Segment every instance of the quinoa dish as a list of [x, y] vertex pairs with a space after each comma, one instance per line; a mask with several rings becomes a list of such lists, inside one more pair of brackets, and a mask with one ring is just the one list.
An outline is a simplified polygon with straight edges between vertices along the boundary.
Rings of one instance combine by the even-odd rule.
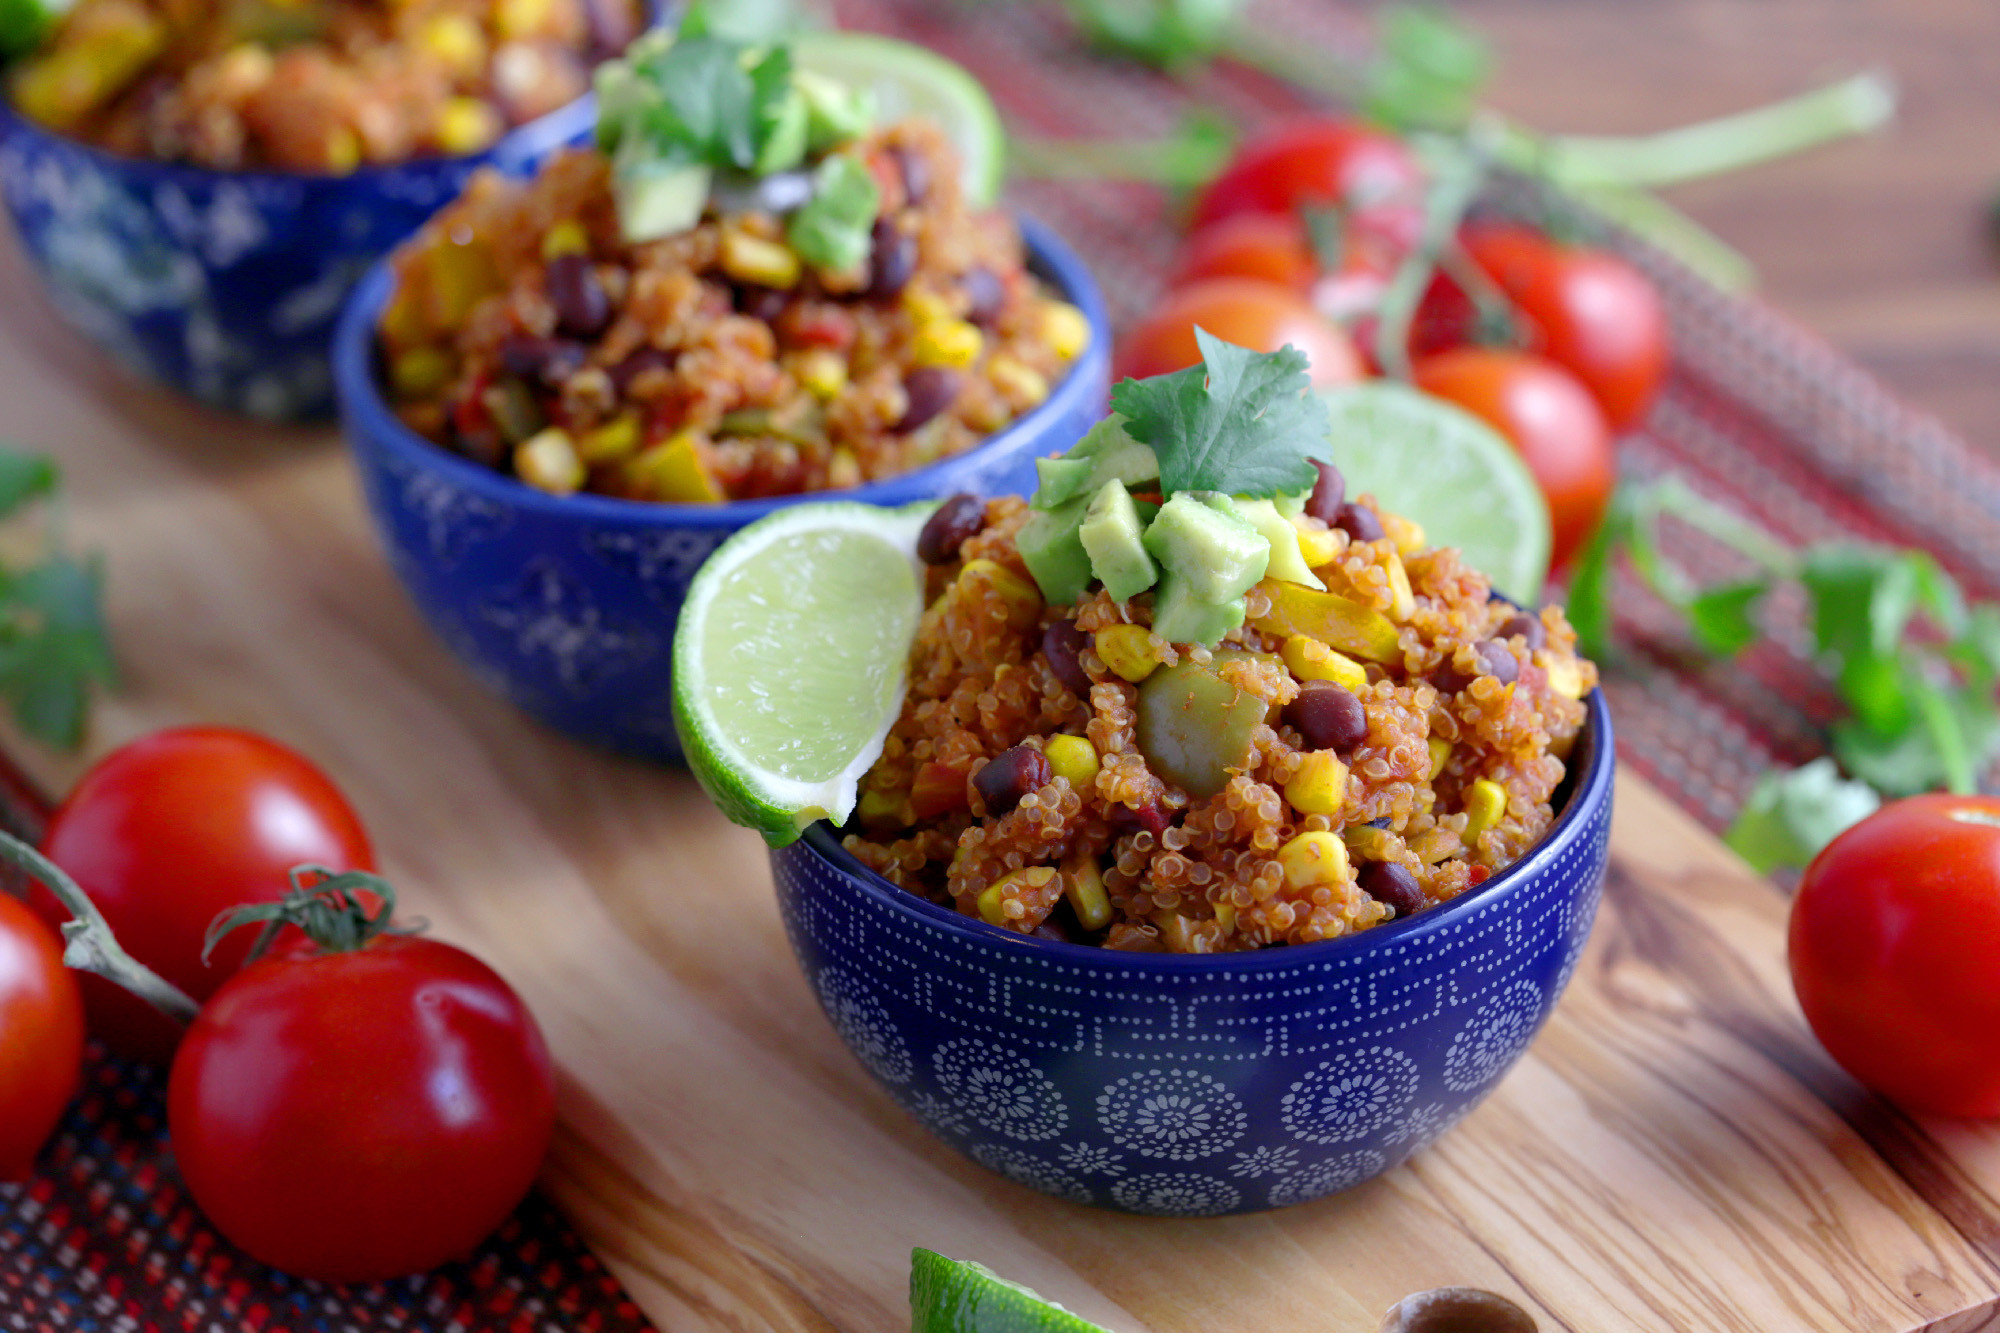
[[13, 72], [8, 93], [16, 110], [47, 127], [123, 155], [229, 170], [262, 169], [330, 175], [423, 157], [469, 155], [489, 149], [507, 130], [555, 110], [588, 91], [592, 66], [623, 49], [644, 26], [640, 0], [143, 0], [78, 0], [43, 45]]
[[[919, 541], [928, 601], [909, 660], [908, 697], [862, 787], [843, 845], [873, 871], [933, 902], [1020, 933], [1126, 950], [1214, 953], [1331, 939], [1408, 916], [1459, 896], [1523, 856], [1545, 835], [1597, 674], [1559, 607], [1529, 613], [1493, 595], [1488, 579], [1369, 496], [1349, 497], [1335, 467], [1301, 455], [1325, 434], [1298, 357], [1260, 393], [1242, 386], [1273, 363], [1203, 336], [1207, 366], [1117, 387], [1114, 414], [1062, 458], [1045, 460], [1035, 500], [953, 498], [932, 515]], [[1219, 468], [1190, 445], [1260, 436]]]
[[[585, 491], [643, 501], [710, 503], [852, 487], [901, 474], [964, 451], [1043, 402], [1091, 337], [1084, 314], [1051, 295], [1026, 268], [1023, 243], [1013, 220], [970, 196], [953, 143], [927, 120], [876, 124], [870, 98], [792, 63], [786, 46], [736, 43], [682, 31], [649, 34], [599, 75], [601, 119], [596, 145], [557, 157], [529, 182], [485, 174], [394, 257], [396, 287], [379, 324], [381, 363], [395, 411], [408, 426], [441, 446], [552, 494]], [[722, 75], [768, 91], [769, 107], [736, 134], [697, 139], [687, 125], [714, 116], [677, 105], [708, 62], [726, 58]]]

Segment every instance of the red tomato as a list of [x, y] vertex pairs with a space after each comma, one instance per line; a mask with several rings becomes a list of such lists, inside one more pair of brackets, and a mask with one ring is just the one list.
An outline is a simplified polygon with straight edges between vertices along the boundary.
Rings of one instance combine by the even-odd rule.
[[1789, 955], [1794, 987], [1806, 1018], [1832, 1057], [1859, 1081], [1911, 1110], [1958, 1116], [2000, 1117], [2000, 799], [1932, 794], [1895, 801], [1846, 831], [1820, 852], [1806, 871], [1790, 912]]
[[384, 934], [351, 952], [328, 953], [303, 942], [252, 963], [219, 989], [189, 1028], [173, 1064], [168, 1095], [169, 1129], [181, 1172], [193, 1198], [218, 1229], [247, 1253], [287, 1273], [332, 1282], [379, 1280], [417, 1272], [466, 1254], [501, 1223], [529, 1189], [553, 1134], [555, 1081], [551, 1059], [533, 1016], [501, 978], [471, 954], [435, 940]]
[[1414, 368], [1415, 383], [1424, 391], [1454, 403], [1488, 422], [1517, 448], [1549, 502], [1553, 527], [1552, 566], [1559, 569], [1593, 532], [1602, 517], [1616, 481], [1614, 447], [1602, 413], [1584, 387], [1567, 371], [1539, 358], [1505, 349], [1466, 347], [1419, 360]]
[[1294, 290], [1249, 278], [1218, 278], [1199, 282], [1172, 292], [1147, 318], [1128, 332], [1119, 344], [1118, 374], [1142, 379], [1192, 366], [1201, 360], [1194, 334], [1196, 325], [1224, 340], [1264, 353], [1291, 344], [1304, 352], [1310, 363], [1312, 383], [1318, 388], [1362, 379], [1363, 367], [1350, 336]]
[[1310, 206], [1351, 209], [1354, 222], [1392, 237], [1406, 247], [1413, 243], [1421, 227], [1424, 176], [1419, 163], [1401, 139], [1345, 119], [1321, 117], [1283, 123], [1244, 142], [1222, 173], [1204, 189], [1196, 205], [1191, 225], [1197, 229], [1222, 218], [1245, 212], [1291, 214]]
[[1215, 277], [1243, 277], [1263, 280], [1307, 294], [1319, 276], [1319, 261], [1312, 249], [1304, 223], [1295, 215], [1275, 213], [1239, 213], [1222, 218], [1190, 233], [1181, 246], [1171, 284], [1176, 287]]
[[[1467, 229], [1461, 240], [1469, 255], [1513, 304], [1525, 346], [1573, 373], [1597, 401], [1613, 431], [1623, 431], [1643, 420], [1665, 375], [1670, 356], [1666, 316], [1657, 290], [1643, 274], [1619, 257], [1603, 251], [1561, 245], [1525, 226], [1484, 225]], [[1475, 308], [1456, 283], [1442, 278], [1428, 289], [1412, 335], [1413, 354], [1419, 355], [1472, 341], [1476, 334]]]
[[[330, 780], [297, 753], [252, 732], [200, 726], [159, 732], [114, 751], [88, 772], [53, 816], [43, 842], [43, 852], [72, 876], [100, 909], [123, 948], [200, 1002], [240, 968], [252, 941], [240, 933], [222, 942], [206, 966], [201, 958], [206, 931], [220, 913], [237, 905], [285, 897], [290, 867], [309, 861], [337, 870], [373, 868], [373, 853], [357, 816]], [[151, 1007], [93, 975], [81, 979], [92, 1030], [119, 1052], [165, 1063], [179, 1037], [176, 1028]], [[46, 920], [61, 922], [68, 914], [39, 886], [33, 901]]]
[[73, 974], [63, 966], [60, 938], [22, 902], [0, 889], [0, 1182], [24, 1180], [32, 1170], [36, 1155], [61, 1116], [79, 1083], [84, 1037], [83, 1005]]

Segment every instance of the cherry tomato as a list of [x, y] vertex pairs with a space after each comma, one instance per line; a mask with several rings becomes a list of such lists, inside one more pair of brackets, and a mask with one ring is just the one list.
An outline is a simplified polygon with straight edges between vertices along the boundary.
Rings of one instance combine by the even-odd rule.
[[1517, 448], [1549, 502], [1553, 529], [1552, 565], [1558, 569], [1582, 546], [1601, 520], [1616, 480], [1613, 442], [1601, 410], [1575, 377], [1556, 365], [1524, 353], [1494, 348], [1469, 347], [1452, 350], [1416, 362], [1414, 380], [1422, 390], [1454, 403], [1488, 422]]
[[1290, 343], [1308, 356], [1313, 385], [1322, 387], [1355, 381], [1363, 376], [1362, 364], [1350, 337], [1295, 290], [1248, 278], [1218, 278], [1199, 282], [1169, 293], [1162, 303], [1120, 341], [1118, 363], [1120, 375], [1142, 379], [1192, 366], [1201, 360], [1193, 329], [1199, 326], [1218, 338], [1261, 352], [1273, 351]]
[[526, 1194], [545, 1154], [554, 1126], [554, 1072], [540, 1029], [515, 993], [486, 965], [454, 945], [385, 933], [348, 952], [328, 952], [303, 941], [253, 962], [220, 988], [190, 1026], [173, 1063], [168, 1095], [169, 1128], [179, 1167], [194, 1200], [219, 1230], [247, 1253], [287, 1273], [332, 1282], [379, 1280], [414, 1273], [466, 1254], [497, 1227]]
[[1791, 909], [1788, 954], [1795, 991], [1809, 1024], [1833, 1058], [1859, 1081], [1911, 1110], [1958, 1116], [2000, 1117], [2000, 799], [1932, 794], [1895, 801], [1836, 837], [1808, 866]]
[[[238, 935], [222, 942], [206, 966], [202, 960], [203, 939], [214, 918], [232, 906], [284, 897], [291, 866], [312, 861], [337, 870], [373, 868], [373, 854], [358, 817], [329, 779], [296, 752], [258, 735], [227, 728], [199, 727], [162, 731], [113, 751], [88, 772], [55, 813], [43, 841], [43, 852], [72, 876], [102, 911], [118, 940], [128, 951], [198, 1001], [206, 999], [241, 966], [251, 941]], [[165, 1063], [179, 1037], [174, 1026], [147, 1005], [93, 975], [81, 979], [92, 1030], [119, 1052]], [[68, 914], [39, 886], [32, 900], [45, 919], [60, 923]]]
[[[1644, 419], [1665, 375], [1670, 357], [1666, 316], [1656, 287], [1636, 268], [1609, 252], [1559, 244], [1526, 226], [1484, 225], [1468, 228], [1461, 239], [1469, 256], [1511, 302], [1525, 346], [1573, 373], [1597, 401], [1613, 431], [1624, 431]], [[1413, 329], [1412, 353], [1419, 356], [1475, 340], [1477, 319], [1473, 304], [1456, 282], [1441, 277], [1428, 288]]]
[[1380, 231], [1406, 247], [1413, 243], [1421, 227], [1424, 174], [1415, 157], [1401, 139], [1342, 118], [1320, 117], [1283, 123], [1244, 142], [1222, 173], [1206, 187], [1197, 201], [1191, 225], [1199, 228], [1225, 217], [1244, 212], [1294, 214], [1310, 206], [1348, 209], [1353, 224]]
[[1296, 215], [1276, 213], [1240, 213], [1223, 217], [1190, 233], [1181, 246], [1171, 284], [1177, 287], [1213, 277], [1241, 277], [1259, 279], [1309, 294], [1319, 275], [1319, 261], [1312, 248], [1305, 225]]
[[42, 1145], [56, 1125], [79, 1083], [84, 1039], [84, 1011], [74, 976], [63, 964], [60, 938], [21, 901], [0, 889], [0, 1182], [25, 1180]]

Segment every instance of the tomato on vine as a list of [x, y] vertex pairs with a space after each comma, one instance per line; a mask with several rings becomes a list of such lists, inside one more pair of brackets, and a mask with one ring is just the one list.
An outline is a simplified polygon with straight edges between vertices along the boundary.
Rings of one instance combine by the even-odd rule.
[[1421, 229], [1424, 171], [1409, 147], [1398, 137], [1341, 117], [1310, 117], [1281, 124], [1252, 137], [1239, 148], [1223, 171], [1203, 190], [1194, 207], [1191, 224], [1195, 229], [1240, 213], [1298, 214], [1309, 208], [1341, 209], [1355, 226], [1372, 229], [1408, 248]]
[[61, 943], [55, 932], [22, 902], [0, 889], [0, 1183], [27, 1178], [37, 1154], [62, 1115], [79, 1083], [84, 1039], [84, 1009], [74, 976], [63, 964]]

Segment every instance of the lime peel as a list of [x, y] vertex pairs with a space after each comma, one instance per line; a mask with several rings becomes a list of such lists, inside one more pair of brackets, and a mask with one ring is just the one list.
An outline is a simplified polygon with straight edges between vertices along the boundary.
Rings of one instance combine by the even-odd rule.
[[1087, 1322], [1021, 1284], [1005, 1279], [977, 1262], [954, 1260], [921, 1247], [912, 1250], [910, 1289], [913, 1333], [1108, 1333], [1101, 1326]]

